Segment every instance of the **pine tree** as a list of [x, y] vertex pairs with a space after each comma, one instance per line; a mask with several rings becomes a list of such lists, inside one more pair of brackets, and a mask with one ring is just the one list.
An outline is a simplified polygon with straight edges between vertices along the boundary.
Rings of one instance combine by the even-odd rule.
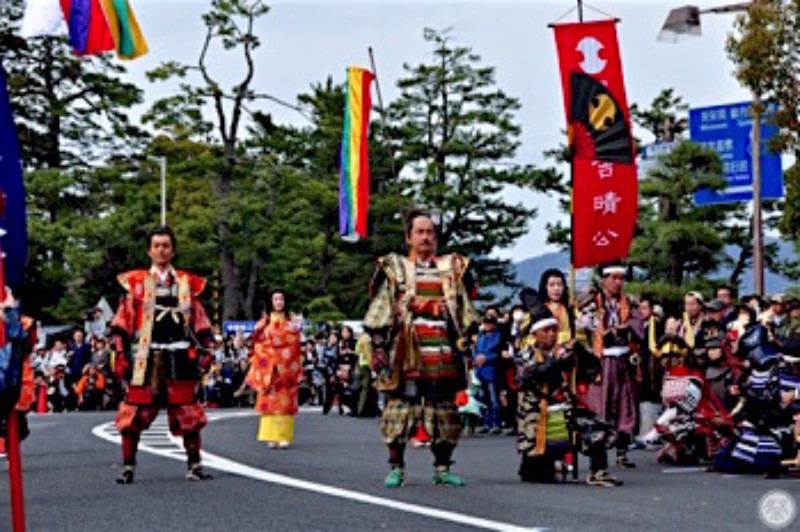
[[[157, 101], [145, 118], [161, 131], [172, 135], [176, 140], [187, 139], [217, 142], [221, 147], [220, 164], [211, 176], [216, 202], [216, 225], [219, 265], [223, 294], [223, 319], [231, 319], [245, 315], [244, 304], [253, 300], [254, 283], [242, 281], [258, 277], [259, 262], [249, 253], [244, 257], [237, 256], [234, 242], [238, 229], [232, 224], [237, 218], [237, 208], [232, 200], [239, 177], [250, 174], [243, 172], [248, 166], [242, 144], [249, 105], [259, 100], [275, 98], [265, 94], [258, 94], [253, 88], [256, 65], [253, 53], [262, 44], [255, 29], [256, 22], [268, 13], [269, 7], [260, 0], [212, 0], [210, 9], [202, 17], [207, 31], [196, 63], [191, 65], [173, 61], [167, 62], [149, 73], [150, 80], [184, 79], [189, 75], [199, 75], [198, 81], [183, 81], [173, 95]], [[226, 51], [234, 51], [240, 54], [246, 70], [238, 83], [229, 88], [223, 87], [217, 79], [217, 74], [208, 63], [208, 53], [216, 44]], [[247, 274], [241, 273], [244, 265], [250, 266]], [[208, 120], [206, 112], [213, 118]]]
[[508, 199], [515, 189], [546, 190], [550, 184], [550, 175], [529, 165], [521, 165], [513, 161], [520, 143], [521, 129], [513, 116], [520, 107], [520, 102], [497, 87], [495, 68], [481, 65], [480, 57], [469, 48], [453, 45], [447, 32], [425, 29], [424, 37], [432, 46], [433, 60], [414, 66], [405, 63], [406, 76], [396, 83], [402, 94], [391, 106], [389, 113], [397, 145], [398, 160], [404, 169], [403, 176], [412, 186], [414, 200], [440, 216], [440, 248], [444, 251], [455, 251], [475, 259], [480, 283], [486, 287], [495, 284], [514, 285], [514, 277], [508, 261], [491, 257], [493, 252], [510, 246], [528, 231], [528, 222], [536, 216], [536, 208]]
[[95, 302], [86, 300], [81, 287], [87, 282], [75, 261], [96, 253], [79, 228], [91, 226], [104, 212], [104, 203], [91, 193], [92, 168], [110, 159], [129, 156], [143, 148], [147, 136], [132, 124], [127, 115], [131, 107], [142, 101], [142, 90], [120, 79], [126, 70], [109, 56], [78, 58], [72, 52], [65, 38], [44, 37], [25, 40], [18, 33], [24, 6], [23, 0], [8, 0], [0, 4], [0, 56], [7, 71], [9, 90], [20, 141], [28, 200], [29, 240], [29, 260], [25, 285], [18, 294], [26, 304], [26, 312], [44, 319], [65, 319], [78, 317]]
[[722, 260], [726, 223], [732, 210], [742, 210], [737, 206], [695, 206], [694, 195], [699, 189], [706, 188], [717, 190], [724, 187], [721, 161], [714, 151], [683, 139], [670, 153], [660, 158], [658, 167], [650, 171], [640, 184], [641, 212], [639, 219], [639, 235], [635, 238], [630, 260], [644, 269], [649, 279], [665, 281], [675, 286], [680, 286], [693, 278], [702, 278], [716, 269]]
[[[769, 142], [769, 148], [778, 153], [793, 154], [795, 161], [800, 150], [800, 75], [797, 68], [800, 51], [800, 3], [775, 0], [758, 0], [750, 3], [746, 12], [738, 17], [735, 26], [735, 31], [729, 38], [727, 45], [729, 56], [736, 66], [736, 75], [740, 82], [750, 90], [759, 109], [763, 114], [765, 102], [770, 101], [776, 104], [768, 119], [777, 126], [779, 133]], [[796, 163], [784, 173], [785, 201], [764, 202], [764, 223], [767, 228], [780, 230], [781, 234], [794, 240], [796, 248], [800, 247], [800, 236], [796, 229], [800, 219], [800, 170]], [[770, 268], [794, 279], [800, 279], [800, 260], [778, 261], [775, 256], [776, 248], [767, 246], [765, 250], [765, 261]]]
[[[725, 252], [725, 245], [738, 245], [742, 250], [736, 263], [744, 264], [748, 256], [749, 225], [740, 221], [747, 218], [744, 204], [695, 205], [694, 194], [703, 187], [718, 191], [725, 186], [722, 170], [722, 163], [717, 153], [685, 139], [688, 123], [685, 114], [689, 107], [673, 89], [664, 89], [647, 107], [631, 106], [631, 115], [643, 132], [660, 142], [677, 142], [671, 151], [658, 159], [657, 164], [640, 179], [640, 201], [636, 235], [631, 250], [630, 262], [643, 270], [646, 282], [641, 285], [641, 290], [665, 301], [679, 301], [683, 293], [692, 288], [701, 289], [713, 287], [713, 274], [722, 264], [734, 262]], [[727, 283], [738, 284], [742, 271], [734, 266], [732, 278], [723, 280]]]

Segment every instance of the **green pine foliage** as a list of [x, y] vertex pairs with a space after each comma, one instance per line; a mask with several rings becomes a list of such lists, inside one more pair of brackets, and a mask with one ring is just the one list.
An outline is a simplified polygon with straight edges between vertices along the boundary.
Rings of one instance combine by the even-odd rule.
[[508, 199], [508, 187], [538, 191], [547, 190], [553, 176], [530, 165], [519, 165], [513, 159], [519, 146], [522, 130], [514, 118], [521, 104], [497, 86], [495, 68], [481, 65], [480, 56], [470, 48], [451, 44], [448, 32], [426, 29], [424, 37], [432, 46], [432, 60], [413, 66], [405, 63], [406, 76], [396, 83], [402, 94], [392, 105], [389, 112], [403, 178], [410, 186], [413, 200], [440, 215], [440, 248], [476, 258], [478, 276], [484, 285], [500, 284], [513, 285], [515, 280], [509, 261], [489, 257], [492, 252], [511, 246], [528, 231], [528, 222], [536, 216], [536, 208]]
[[[75, 59], [64, 38], [22, 39], [17, 35], [24, 1], [8, 0], [0, 5], [0, 48], [19, 129], [28, 198], [30, 247], [27, 283], [20, 291], [27, 313], [47, 322], [78, 321], [104, 295], [114, 304], [120, 291], [115, 278], [122, 271], [147, 265], [146, 234], [160, 222], [159, 171], [151, 157], [168, 159], [167, 220], [179, 238], [176, 267], [189, 269], [210, 280], [204, 300], [214, 320], [259, 317], [270, 289], [285, 290], [292, 310], [323, 321], [362, 317], [368, 304], [368, 285], [378, 256], [405, 250], [401, 216], [416, 204], [428, 207], [441, 219], [440, 251], [461, 253], [475, 260], [480, 286], [514, 285], [511, 263], [489, 257], [514, 244], [526, 231], [537, 210], [514, 199], [514, 191], [545, 192], [569, 209], [569, 189], [566, 177], [555, 168], [543, 169], [515, 162], [523, 133], [516, 119], [521, 103], [498, 86], [494, 67], [484, 65], [471, 47], [453, 45], [447, 31], [425, 30], [432, 54], [429, 60], [405, 67], [405, 76], [396, 82], [401, 94], [384, 112], [375, 108], [368, 138], [372, 188], [368, 238], [355, 243], [343, 242], [338, 234], [339, 157], [344, 101], [343, 87], [328, 77], [289, 103], [253, 88], [254, 51], [261, 43], [253, 27], [269, 10], [261, 1], [213, 0], [203, 18], [208, 32], [204, 41], [195, 43], [199, 56], [196, 64], [166, 62], [149, 74], [152, 81], [172, 83], [165, 97], [152, 103], [142, 118], [147, 133], [130, 120], [133, 107], [143, 102], [144, 89], [123, 81], [125, 70], [111, 57]], [[714, 153], [685, 140], [641, 181], [640, 219], [631, 259], [641, 273], [640, 290], [667, 299], [678, 298], [687, 287], [711, 289], [707, 279], [724, 261], [735, 261], [735, 283], [746, 265], [749, 233], [741, 206], [698, 208], [691, 196], [701, 186], [721, 187], [720, 162]], [[677, 118], [684, 105], [672, 91], [664, 91], [648, 109], [632, 109], [638, 124], [659, 138], [682, 135], [686, 122]], [[214, 45], [244, 62], [245, 76], [234, 86], [222, 87], [204, 58]], [[782, 228], [796, 239], [798, 184], [794, 170], [787, 173], [788, 198]], [[268, 111], [272, 105], [289, 106], [306, 118], [299, 127], [274, 123]], [[569, 245], [569, 229], [551, 224], [550, 241]], [[744, 253], [735, 260], [724, 256], [724, 245], [743, 242]]]
[[65, 39], [49, 37], [26, 40], [17, 35], [25, 3], [21, 0], [9, 0], [0, 4], [0, 57], [7, 72], [8, 86], [17, 126], [25, 173], [29, 219], [29, 260], [25, 286], [17, 287], [27, 312], [44, 320], [78, 319], [97, 301], [95, 297], [112, 284], [110, 274], [98, 279], [91, 273], [105, 266], [107, 241], [103, 232], [103, 216], [107, 214], [106, 189], [97, 179], [104, 174], [104, 165], [113, 165], [113, 159], [129, 157], [143, 148], [147, 135], [129, 121], [128, 111], [143, 100], [142, 89], [121, 80], [126, 70], [108, 57], [78, 58], [74, 56]]
[[[797, 66], [800, 55], [800, 1], [758, 0], [750, 3], [746, 12], [737, 17], [734, 33], [729, 36], [727, 47], [729, 56], [736, 66], [735, 73], [741, 84], [750, 90], [762, 113], [766, 107], [763, 102], [771, 102], [777, 105], [767, 118], [778, 128], [778, 133], [769, 143], [769, 149], [778, 153], [791, 155], [796, 162], [800, 144], [800, 94], [798, 90], [800, 75]], [[784, 172], [785, 197], [782, 201], [765, 203], [765, 228], [781, 231], [782, 235], [794, 241], [796, 249], [800, 249], [800, 236], [797, 232], [800, 208], [800, 173], [796, 163]], [[800, 279], [800, 262], [793, 260], [780, 261], [775, 258], [776, 249], [765, 249], [765, 259], [770, 268], [792, 279]]]

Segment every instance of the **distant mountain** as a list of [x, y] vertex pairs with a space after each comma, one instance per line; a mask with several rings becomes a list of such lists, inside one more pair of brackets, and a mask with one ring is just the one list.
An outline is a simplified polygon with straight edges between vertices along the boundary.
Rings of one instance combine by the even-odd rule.
[[[537, 288], [541, 274], [549, 268], [557, 268], [567, 273], [569, 265], [569, 252], [553, 252], [530, 258], [514, 264], [517, 281], [523, 285]], [[784, 292], [792, 286], [798, 284], [797, 280], [788, 279], [771, 271], [767, 271], [765, 279], [765, 289], [768, 294], [773, 293]], [[778, 257], [782, 260], [796, 260], [797, 256], [791, 242], [773, 239], [766, 239], [767, 244], [777, 243], [779, 247]], [[743, 275], [739, 293], [745, 294], [753, 292], [753, 274], [752, 269], [748, 268]], [[733, 267], [725, 266], [713, 274], [710, 278], [717, 279], [728, 279]], [[588, 281], [591, 275], [591, 271], [583, 271], [578, 274], [578, 287]], [[739, 247], [729, 246], [724, 250], [729, 257], [738, 257]], [[509, 290], [494, 290], [495, 294], [501, 297], [509, 295]]]

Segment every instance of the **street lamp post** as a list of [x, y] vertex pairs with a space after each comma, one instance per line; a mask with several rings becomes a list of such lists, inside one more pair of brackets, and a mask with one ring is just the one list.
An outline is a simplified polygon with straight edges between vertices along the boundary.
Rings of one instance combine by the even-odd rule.
[[163, 156], [152, 156], [148, 158], [152, 161], [158, 162], [160, 167], [161, 189], [161, 226], [166, 226], [166, 175], [167, 159]]
[[[760, 296], [764, 294], [764, 268], [762, 222], [761, 173], [761, 133], [762, 103], [759, 94], [752, 92], [752, 127], [751, 131], [752, 139], [751, 162], [753, 181], [753, 235], [752, 246], [754, 278], [754, 291]], [[701, 26], [700, 19], [703, 14], [719, 14], [741, 12], [747, 11], [752, 2], [741, 2], [702, 10], [695, 6], [685, 6], [671, 10], [658, 36], [658, 40], [672, 42], [677, 42], [682, 36], [701, 36]]]
[[753, 190], [753, 254], [754, 288], [757, 295], [763, 296], [765, 288], [764, 277], [763, 237], [762, 218], [761, 146], [761, 129], [762, 105], [760, 97], [757, 93], [753, 91], [752, 100], [752, 141], [751, 146], [752, 156]]

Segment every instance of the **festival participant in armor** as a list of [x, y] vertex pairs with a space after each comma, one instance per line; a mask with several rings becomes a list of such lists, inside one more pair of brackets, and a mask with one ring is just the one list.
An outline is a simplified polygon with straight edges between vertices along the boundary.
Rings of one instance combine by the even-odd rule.
[[126, 294], [111, 324], [111, 332], [116, 352], [115, 371], [126, 387], [126, 396], [119, 408], [115, 423], [121, 435], [124, 469], [116, 482], [127, 485], [134, 481], [137, 450], [141, 432], [148, 428], [162, 408], [167, 408], [171, 433], [182, 436], [188, 460], [187, 480], [203, 480], [212, 478], [201, 467], [201, 430], [207, 423], [205, 412], [195, 398], [199, 376], [198, 347], [211, 345], [211, 324], [198, 298], [206, 286], [205, 280], [187, 272], [176, 270], [171, 264], [178, 247], [171, 227], [161, 227], [149, 233], [147, 253], [151, 261], [151, 269], [129, 271], [117, 277]]
[[387, 488], [398, 488], [404, 483], [404, 452], [410, 430], [419, 423], [430, 436], [434, 462], [433, 484], [464, 486], [464, 481], [450, 471], [451, 458], [460, 434], [459, 416], [455, 400], [456, 392], [466, 387], [463, 362], [457, 355], [457, 342], [467, 336], [477, 324], [478, 317], [471, 300], [472, 283], [468, 271], [469, 261], [457, 255], [436, 256], [437, 233], [435, 225], [429, 214], [421, 210], [412, 210], [405, 219], [405, 236], [409, 251], [408, 258], [395, 254], [380, 258], [372, 284], [373, 298], [364, 321], [364, 327], [370, 334], [384, 337], [385, 341], [373, 345], [373, 366], [378, 373], [377, 387], [387, 393], [388, 399], [381, 421], [382, 436], [389, 449], [390, 472], [384, 481]]
[[635, 334], [630, 326], [631, 310], [631, 302], [624, 293], [625, 267], [618, 265], [603, 267], [600, 290], [594, 296], [595, 314], [592, 321], [593, 334], [592, 345], [595, 355], [601, 358], [603, 367], [602, 379], [589, 387], [587, 402], [596, 414], [613, 425], [618, 433], [616, 462], [618, 466], [630, 468], [636, 465], [627, 458], [627, 449], [633, 438], [637, 424], [638, 406], [635, 382], [636, 361], [631, 347], [636, 341]]
[[656, 422], [654, 429], [666, 443], [660, 450], [657, 456], [659, 462], [684, 465], [711, 460], [718, 451], [727, 444], [732, 434], [732, 419], [722, 400], [714, 393], [705, 372], [709, 365], [707, 354], [712, 353], [720, 359], [722, 355], [719, 338], [706, 340], [707, 350], [698, 355], [692, 355], [681, 358], [679, 364], [669, 369], [665, 376], [661, 394], [663, 399], [664, 411]]
[[740, 385], [741, 399], [732, 413], [739, 429], [734, 440], [715, 457], [713, 469], [717, 471], [739, 473], [762, 473], [771, 478], [779, 477], [782, 458], [789, 441], [793, 415], [785, 403], [781, 391], [782, 375], [786, 370], [782, 357], [768, 338], [769, 333], [763, 325], [758, 324], [749, 328], [740, 339], [739, 348], [744, 354], [748, 363]]
[[784, 346], [783, 356], [786, 370], [781, 376], [781, 395], [782, 403], [792, 417], [791, 436], [790, 443], [787, 444], [786, 455], [783, 465], [796, 469], [800, 469], [800, 332], [796, 331], [788, 336]]
[[520, 390], [518, 417], [518, 451], [522, 457], [518, 475], [525, 482], [553, 482], [566, 476], [565, 458], [572, 448], [570, 432], [575, 433], [578, 450], [590, 457], [590, 473], [587, 479], [589, 485], [611, 487], [623, 484], [607, 472], [607, 451], [614, 430], [581, 404], [571, 387], [572, 375], [574, 370], [576, 383], [587, 383], [602, 371], [600, 362], [580, 344], [574, 341], [559, 345], [559, 322], [545, 305], [532, 310], [530, 332], [536, 337], [529, 350], [523, 351], [518, 360], [517, 382]]
[[268, 442], [269, 448], [288, 449], [294, 440], [294, 417], [298, 411], [298, 384], [303, 375], [300, 342], [302, 322], [301, 318], [290, 318], [286, 311], [285, 293], [276, 290], [270, 297], [269, 311], [256, 325], [253, 337], [254, 343], [250, 369], [246, 381], [247, 385], [258, 393], [256, 410], [261, 416], [258, 435], [258, 440]]

